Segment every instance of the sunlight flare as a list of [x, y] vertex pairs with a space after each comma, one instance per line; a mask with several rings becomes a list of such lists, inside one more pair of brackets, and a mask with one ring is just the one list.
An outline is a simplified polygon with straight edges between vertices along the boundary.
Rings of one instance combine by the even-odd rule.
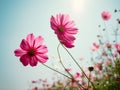
[[80, 14], [84, 12], [85, 8], [85, 1], [83, 0], [71, 0], [72, 12], [75, 14], [79, 14], [80, 12]]

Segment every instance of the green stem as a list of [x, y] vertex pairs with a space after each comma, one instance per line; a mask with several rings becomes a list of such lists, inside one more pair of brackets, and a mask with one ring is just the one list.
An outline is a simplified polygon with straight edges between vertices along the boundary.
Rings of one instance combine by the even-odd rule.
[[113, 55], [111, 48], [107, 49], [109, 50], [111, 55], [109, 56], [111, 57], [113, 62], [115, 63], [115, 61], [113, 57], [112, 59]]
[[106, 24], [104, 20], [104, 24], [106, 33], [106, 35], [109, 43], [109, 33], [108, 35]]
[[[64, 69], [65, 70], [66, 69], [61, 59], [61, 58], [59, 50], [60, 42], [57, 48], [57, 51], [60, 62], [60, 63]], [[72, 74], [68, 71], [66, 71], [71, 77], [72, 78], [73, 78]]]
[[64, 86], [63, 90], [66, 90], [66, 87], [69, 85], [71, 81], [70, 81]]
[[90, 81], [86, 74], [85, 73], [82, 68], [77, 62], [70, 52], [62, 45], [63, 47], [71, 57], [73, 60], [77, 65], [85, 76], [88, 80], [90, 82], [91, 82], [91, 83], [94, 89], [95, 90], [96, 90], [94, 84]]
[[70, 79], [72, 79], [72, 78], [56, 70], [49, 66], [45, 64], [43, 64], [43, 65], [52, 70], [66, 77]]
[[[90, 70], [89, 79], [90, 81], [91, 76], [91, 72]], [[88, 82], [88, 90], [89, 90], [89, 80]]]
[[[59, 47], [61, 43], [59, 43], [57, 49], [57, 51], [59, 58], [61, 64], [65, 71], [65, 69], [66, 69], [61, 59], [60, 52], [59, 51]], [[80, 87], [78, 88], [83, 88], [84, 90], [84, 88], [80, 83], [79, 85], [79, 81], [78, 83], [75, 79], [75, 81]], [[71, 77], [72, 79], [71, 80], [74, 78], [72, 74], [68, 71], [66, 71]]]

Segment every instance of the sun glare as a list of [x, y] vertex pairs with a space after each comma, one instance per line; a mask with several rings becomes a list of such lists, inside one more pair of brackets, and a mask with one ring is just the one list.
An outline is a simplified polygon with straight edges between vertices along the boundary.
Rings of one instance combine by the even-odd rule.
[[84, 2], [85, 4], [84, 0], [71, 0], [71, 7], [72, 5], [71, 9], [72, 7], [72, 12], [75, 14], [83, 13], [85, 8]]

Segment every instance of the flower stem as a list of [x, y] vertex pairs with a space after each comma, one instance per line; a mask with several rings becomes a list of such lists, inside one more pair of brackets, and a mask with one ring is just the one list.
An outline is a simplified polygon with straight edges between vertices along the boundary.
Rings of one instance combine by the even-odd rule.
[[[41, 64], [52, 70], [66, 77], [71, 80], [74, 79], [70, 77], [56, 70], [49, 66], [45, 64]], [[84, 88], [84, 87], [75, 80], [75, 81], [80, 87], [81, 88], [85, 89]]]
[[72, 79], [72, 78], [56, 70], [49, 66], [45, 64], [43, 64], [43, 65], [52, 70], [66, 77], [70, 79]]
[[[60, 62], [60, 63], [64, 69], [65, 70], [66, 69], [61, 59], [61, 58], [59, 50], [60, 42], [57, 48], [57, 51]], [[68, 71], [66, 71], [71, 77], [72, 78], [73, 78], [72, 74]]]
[[93, 86], [94, 90], [96, 90], [94, 85], [90, 80], [85, 73], [82, 68], [75, 59], [69, 51], [62, 45], [63, 47], [71, 57], [73, 60], [77, 65], [85, 76], [88, 80], [90, 82], [91, 82], [92, 86]]
[[[90, 81], [91, 78], [91, 72], [90, 70], [89, 79]], [[89, 90], [89, 80], [88, 82], [88, 90]]]
[[[66, 69], [61, 59], [60, 53], [59, 50], [59, 46], [62, 44], [60, 43], [59, 42], [57, 49], [58, 54], [60, 61], [61, 64], [65, 71], [65, 68]], [[74, 79], [73, 75], [68, 71], [66, 71], [71, 77], [71, 80]], [[84, 90], [84, 87], [80, 84], [79, 83], [79, 82], [75, 80], [75, 81], [80, 87], [78, 88], [83, 88]]]

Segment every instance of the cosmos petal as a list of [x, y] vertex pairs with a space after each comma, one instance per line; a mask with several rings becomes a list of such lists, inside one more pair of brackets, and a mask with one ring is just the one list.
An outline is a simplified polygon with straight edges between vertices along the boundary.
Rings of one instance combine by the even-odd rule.
[[36, 56], [39, 62], [44, 63], [48, 60], [48, 56], [44, 54], [40, 54], [36, 55]]
[[30, 58], [28, 55], [24, 55], [20, 57], [20, 60], [24, 66], [27, 66], [29, 64]]
[[38, 51], [37, 52], [41, 54], [47, 53], [48, 51], [47, 47], [44, 45], [37, 48]]
[[31, 56], [30, 63], [30, 64], [32, 67], [37, 65], [37, 59], [34, 55], [32, 58]]
[[26, 51], [25, 51], [21, 49], [16, 49], [14, 52], [15, 56], [20, 57], [25, 54], [26, 54]]
[[28, 34], [26, 38], [27, 41], [31, 48], [32, 46], [33, 48], [34, 42], [34, 38], [35, 38], [33, 34]]
[[23, 39], [20, 45], [21, 48], [26, 51], [29, 50], [30, 47], [29, 46], [28, 42], [24, 39]]
[[40, 36], [39, 35], [36, 39], [35, 37], [34, 44], [35, 49], [36, 48], [43, 44], [44, 39]]

